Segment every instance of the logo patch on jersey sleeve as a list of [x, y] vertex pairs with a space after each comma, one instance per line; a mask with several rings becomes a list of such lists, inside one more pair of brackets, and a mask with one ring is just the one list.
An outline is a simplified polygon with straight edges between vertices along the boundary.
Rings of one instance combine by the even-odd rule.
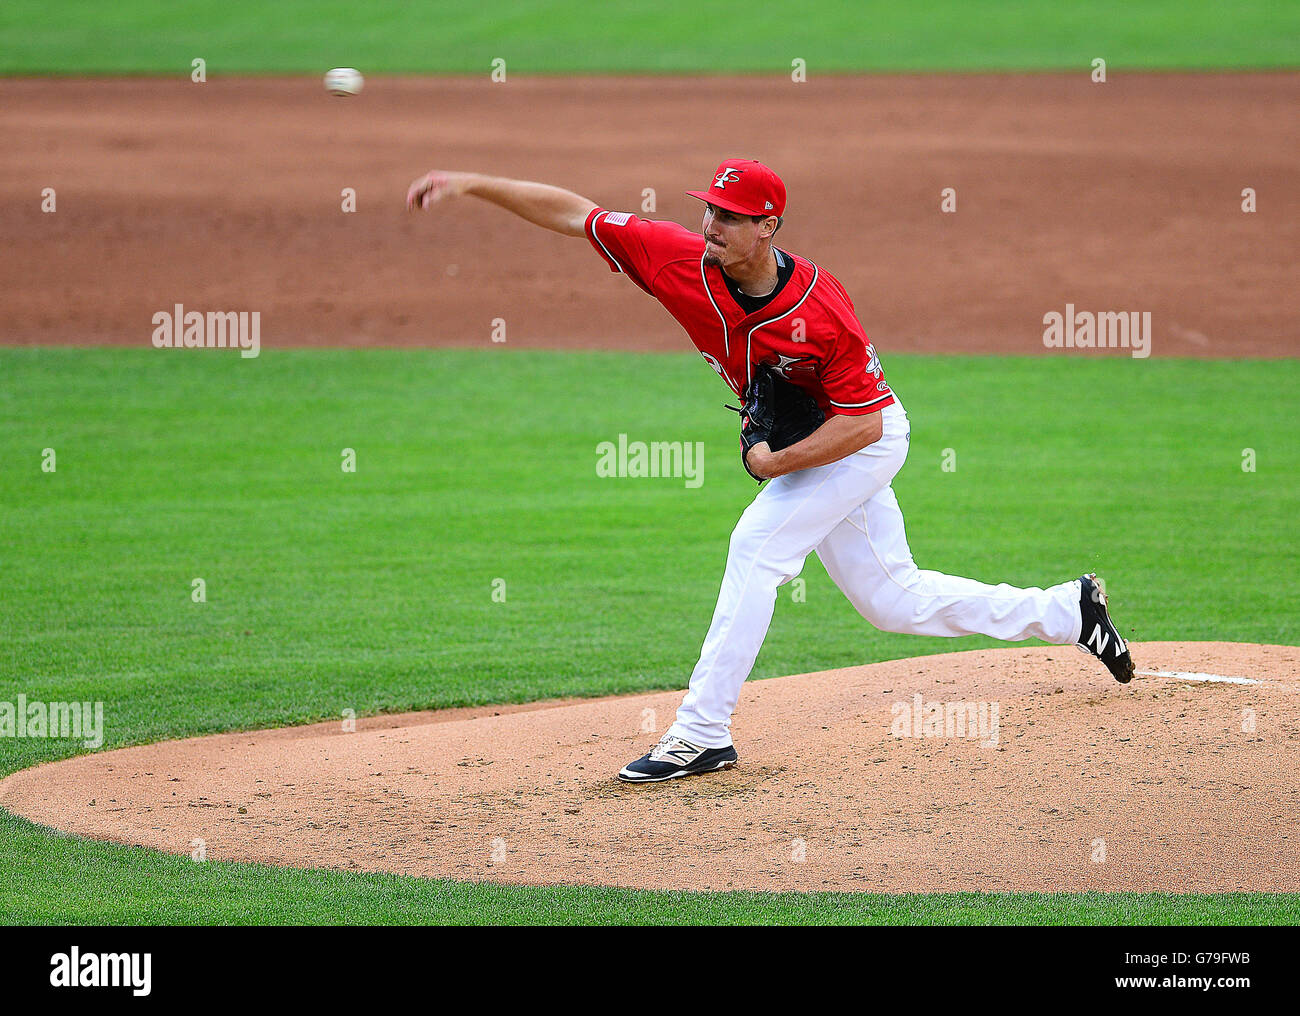
[[616, 226], [622, 226], [627, 224], [631, 217], [631, 213], [621, 212], [610, 212], [604, 217], [603, 222], [609, 225]]
[[865, 347], [869, 360], [866, 369], [866, 373], [874, 375], [878, 378], [881, 372], [881, 364], [873, 343], [867, 342]]

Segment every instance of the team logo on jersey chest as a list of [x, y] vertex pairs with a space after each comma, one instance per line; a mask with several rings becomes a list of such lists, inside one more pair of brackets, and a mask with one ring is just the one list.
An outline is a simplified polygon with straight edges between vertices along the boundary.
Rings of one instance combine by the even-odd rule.
[[798, 371], [816, 371], [816, 366], [814, 358], [810, 356], [792, 357], [777, 352], [777, 363], [772, 365], [774, 369], [789, 378], [789, 372], [793, 370]]
[[710, 353], [700, 350], [702, 356], [709, 365], [728, 386], [739, 395], [741, 388], [730, 376], [720, 361]]

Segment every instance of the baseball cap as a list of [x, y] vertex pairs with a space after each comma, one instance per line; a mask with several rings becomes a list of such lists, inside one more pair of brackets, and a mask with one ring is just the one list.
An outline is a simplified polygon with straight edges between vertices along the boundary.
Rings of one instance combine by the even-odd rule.
[[733, 212], [750, 215], [783, 215], [786, 202], [786, 187], [774, 171], [758, 161], [745, 159], [726, 159], [719, 165], [712, 184], [704, 191], [687, 191], [689, 195]]

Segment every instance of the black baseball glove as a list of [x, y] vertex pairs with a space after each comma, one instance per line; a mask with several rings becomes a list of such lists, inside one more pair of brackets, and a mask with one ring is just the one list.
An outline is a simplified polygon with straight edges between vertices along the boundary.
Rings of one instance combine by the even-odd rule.
[[765, 478], [757, 476], [749, 467], [747, 457], [749, 450], [758, 443], [767, 442], [773, 451], [778, 451], [805, 439], [824, 423], [825, 416], [813, 398], [766, 364], [760, 364], [755, 371], [745, 395], [745, 404], [740, 411], [742, 427], [740, 442], [742, 463], [749, 474], [761, 483]]

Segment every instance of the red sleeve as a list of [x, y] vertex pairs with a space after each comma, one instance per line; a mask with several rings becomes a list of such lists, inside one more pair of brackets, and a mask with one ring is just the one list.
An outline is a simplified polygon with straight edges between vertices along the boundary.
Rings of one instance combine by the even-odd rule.
[[830, 404], [831, 412], [837, 415], [864, 415], [876, 412], [894, 402], [893, 394], [883, 377], [883, 371], [873, 346], [861, 332], [841, 331], [823, 367], [820, 380]]
[[701, 251], [704, 241], [677, 223], [643, 219], [626, 212], [614, 212], [598, 207], [589, 214], [584, 225], [588, 241], [614, 272], [626, 274], [640, 288], [653, 295], [652, 284], [662, 266], [680, 255], [696, 240]]

